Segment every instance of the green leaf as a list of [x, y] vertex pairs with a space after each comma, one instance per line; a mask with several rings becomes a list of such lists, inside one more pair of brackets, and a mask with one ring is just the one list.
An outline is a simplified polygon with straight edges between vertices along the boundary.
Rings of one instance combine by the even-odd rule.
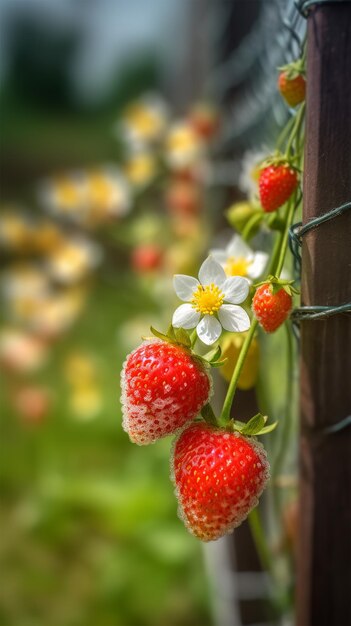
[[157, 330], [151, 326], [150, 329], [153, 334], [153, 335], [162, 340], [165, 341], [169, 342], [170, 340], [169, 336]]
[[220, 345], [218, 345], [218, 346], [207, 353], [205, 354], [203, 358], [204, 358], [209, 362], [213, 362], [217, 361], [220, 357], [222, 352]]
[[210, 404], [206, 404], [201, 410], [201, 414], [205, 421], [210, 424], [216, 426], [218, 426], [217, 419], [212, 408]]
[[209, 363], [211, 367], [217, 368], [221, 367], [227, 362], [228, 358], [226, 358], [221, 360], [215, 361], [210, 361]]
[[191, 341], [189, 336], [187, 332], [182, 328], [178, 328], [176, 329], [175, 330], [175, 338], [176, 342], [181, 344], [187, 347], [191, 347]]
[[170, 324], [167, 331], [167, 335], [170, 339], [175, 340], [175, 331], [174, 327]]
[[266, 434], [273, 431], [276, 427], [277, 427], [278, 423], [277, 421], [269, 425], [263, 427], [260, 431], [255, 434], [257, 435], [261, 435]]
[[246, 424], [244, 428], [242, 428], [241, 433], [245, 435], [255, 435], [264, 427], [266, 420], [264, 416], [260, 413], [258, 413], [258, 414], [251, 418]]

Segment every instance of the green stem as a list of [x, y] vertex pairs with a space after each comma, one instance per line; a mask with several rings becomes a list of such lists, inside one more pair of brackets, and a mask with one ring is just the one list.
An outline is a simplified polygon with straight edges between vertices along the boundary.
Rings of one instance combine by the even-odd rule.
[[254, 226], [262, 220], [262, 212], [259, 213], [254, 215], [248, 220], [248, 221], [242, 233], [242, 237], [246, 242], [249, 237], [250, 233]]
[[220, 418], [220, 424], [225, 425], [230, 421], [230, 413], [232, 404], [236, 390], [237, 385], [245, 360], [248, 351], [256, 329], [258, 323], [256, 319], [253, 319], [251, 325], [240, 352], [239, 357], [234, 370], [223, 406]]
[[279, 135], [279, 136], [276, 143], [276, 149], [279, 150], [282, 145], [283, 145], [284, 141], [289, 133], [289, 132], [293, 126], [295, 121], [295, 117], [291, 116]]
[[292, 223], [295, 210], [295, 200], [296, 194], [289, 200], [286, 220], [285, 227], [282, 238], [280, 250], [276, 268], [275, 267], [274, 275], [279, 277], [283, 267], [287, 249], [288, 244], [289, 230], [291, 223]]
[[272, 469], [272, 475], [273, 479], [277, 477], [281, 471], [290, 436], [291, 418], [291, 413], [293, 390], [293, 377], [294, 355], [292, 335], [288, 323], [285, 324], [286, 336], [287, 366], [287, 382], [286, 389], [285, 416], [282, 424], [281, 437], [279, 443], [279, 448], [274, 461]]
[[289, 161], [291, 157], [291, 154], [294, 141], [298, 135], [304, 117], [305, 105], [304, 101], [300, 106], [299, 110], [297, 114], [294, 119], [294, 124], [292, 128], [290, 136], [286, 146], [285, 153], [286, 159]]
[[272, 562], [271, 553], [266, 541], [266, 537], [264, 532], [259, 514], [258, 507], [255, 507], [250, 513], [248, 517], [250, 528], [255, 544], [260, 561], [263, 569], [267, 571], [273, 576], [274, 572], [273, 564]]

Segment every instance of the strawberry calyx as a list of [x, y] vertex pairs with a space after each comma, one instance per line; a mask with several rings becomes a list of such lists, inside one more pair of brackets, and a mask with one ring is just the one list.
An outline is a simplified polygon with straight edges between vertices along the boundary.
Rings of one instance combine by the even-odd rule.
[[287, 156], [278, 151], [275, 151], [268, 157], [261, 162], [260, 167], [260, 171], [261, 171], [268, 167], [272, 166], [277, 167], [281, 166], [285, 166], [299, 172], [298, 168], [293, 164], [294, 158], [287, 158]]
[[282, 288], [291, 296], [294, 294], [299, 294], [299, 291], [293, 286], [295, 281], [293, 280], [289, 280], [283, 279], [273, 275], [269, 275], [265, 280], [255, 284], [252, 286], [256, 289], [261, 286], [267, 284], [271, 285], [271, 291], [274, 296]]
[[268, 420], [268, 416], [263, 415], [260, 413], [256, 413], [249, 421], [245, 423], [237, 420], [231, 420], [226, 428], [226, 430], [233, 432], [238, 432], [242, 435], [249, 436], [257, 436], [261, 435], [266, 434], [273, 431], [276, 427], [278, 423], [277, 421], [271, 424], [266, 426]]
[[[227, 359], [221, 359], [222, 350], [219, 345], [204, 355], [200, 355], [194, 352], [193, 348], [197, 338], [195, 335], [194, 339], [184, 328], [174, 328], [171, 324], [165, 334], [151, 326], [150, 329], [154, 336], [163, 341], [173, 344], [178, 345], [190, 354], [194, 360], [198, 362], [202, 365], [213, 367], [221, 367], [225, 363]], [[148, 337], [144, 337], [144, 339], [151, 339]]]
[[303, 76], [305, 79], [306, 73], [304, 60], [301, 58], [297, 60], [283, 66], [276, 68], [281, 72], [285, 74], [287, 80], [292, 80], [298, 76]]

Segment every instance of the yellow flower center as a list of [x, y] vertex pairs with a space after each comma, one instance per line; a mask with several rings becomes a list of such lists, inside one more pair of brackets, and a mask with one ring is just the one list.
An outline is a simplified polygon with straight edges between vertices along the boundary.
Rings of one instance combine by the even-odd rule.
[[251, 262], [243, 257], [229, 257], [226, 262], [224, 267], [225, 273], [226, 271], [227, 276], [246, 276], [247, 274], [250, 263]]
[[91, 173], [88, 180], [89, 188], [92, 204], [106, 210], [111, 198], [111, 184], [107, 178], [103, 175], [99, 173]]
[[148, 136], [152, 135], [159, 130], [162, 121], [160, 117], [157, 112], [147, 108], [142, 105], [136, 105], [131, 106], [125, 115], [128, 124], [129, 124], [136, 129], [136, 131], [143, 135]]
[[61, 207], [68, 209], [76, 206], [80, 203], [80, 199], [79, 189], [75, 184], [69, 180], [64, 179], [60, 179], [55, 182], [54, 181], [56, 196]]
[[224, 300], [224, 295], [218, 286], [213, 283], [209, 284], [211, 285], [203, 286], [199, 285], [197, 289], [193, 294], [191, 302], [192, 307], [198, 312], [204, 314], [212, 315], [219, 310]]

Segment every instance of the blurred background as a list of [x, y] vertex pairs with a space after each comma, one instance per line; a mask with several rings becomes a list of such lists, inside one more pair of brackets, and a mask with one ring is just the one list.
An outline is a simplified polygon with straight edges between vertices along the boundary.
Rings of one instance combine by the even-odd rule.
[[[128, 0], [0, 0], [1, 209], [0, 216], [0, 292], [1, 444], [0, 623], [9, 626], [217, 626], [283, 622], [290, 610], [292, 549], [280, 568], [288, 598], [280, 614], [270, 603], [270, 583], [263, 571], [247, 525], [236, 531], [237, 540], [222, 540], [204, 549], [181, 525], [169, 476], [169, 439], [143, 449], [132, 445], [121, 427], [119, 373], [126, 355], [147, 335], [151, 324], [165, 331], [176, 302], [171, 283], [173, 273], [196, 273], [209, 248], [227, 244], [232, 233], [223, 212], [236, 201], [246, 216], [247, 199], [256, 183], [254, 166], [269, 150], [289, 112], [276, 94], [276, 68], [298, 52], [301, 22], [292, 23], [293, 3], [287, 0]], [[276, 549], [294, 536], [294, 509], [288, 496], [285, 528], [272, 526]], [[284, 408], [284, 391], [272, 371], [265, 378], [265, 397], [275, 384], [275, 404], [269, 408], [272, 421]], [[240, 419], [251, 415], [257, 403], [254, 390], [239, 392]], [[278, 332], [274, 349], [284, 367], [284, 349]], [[261, 250], [269, 250], [270, 236], [262, 234], [255, 243]], [[240, 233], [240, 209], [229, 220]]]

